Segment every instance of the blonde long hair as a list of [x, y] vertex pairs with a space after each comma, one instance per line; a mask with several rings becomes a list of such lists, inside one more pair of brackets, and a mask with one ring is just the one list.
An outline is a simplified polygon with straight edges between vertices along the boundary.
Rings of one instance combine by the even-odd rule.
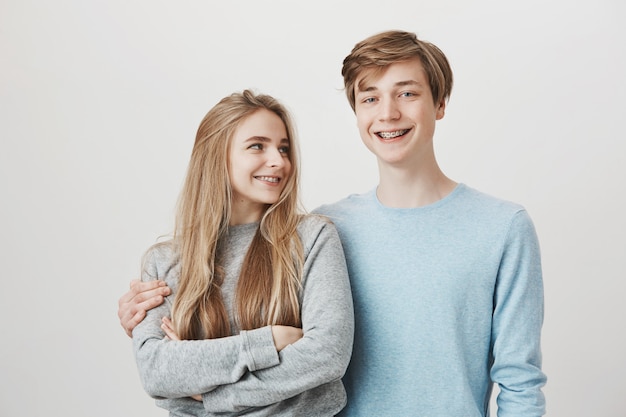
[[299, 299], [303, 262], [303, 248], [296, 229], [301, 216], [298, 194], [299, 186], [299, 158], [294, 126], [287, 109], [271, 96], [256, 94], [248, 90], [225, 97], [206, 114], [198, 129], [184, 185], [179, 199], [174, 236], [178, 248], [181, 266], [178, 290], [172, 308], [172, 318], [176, 332], [181, 339], [217, 338], [230, 335], [230, 324], [221, 292], [224, 272], [219, 263], [218, 244], [227, 232], [230, 218], [232, 191], [228, 173], [229, 147], [237, 127], [249, 116], [262, 108], [277, 114], [284, 123], [290, 143], [288, 156], [292, 165], [291, 173], [277, 202], [267, 207], [243, 263], [235, 296], [235, 320], [240, 328], [246, 330], [274, 324], [300, 326], [300, 306]]

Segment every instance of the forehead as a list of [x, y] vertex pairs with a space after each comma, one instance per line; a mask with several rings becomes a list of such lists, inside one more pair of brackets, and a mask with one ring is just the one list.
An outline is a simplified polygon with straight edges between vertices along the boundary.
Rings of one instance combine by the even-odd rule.
[[244, 141], [252, 137], [260, 137], [275, 140], [283, 140], [288, 139], [285, 125], [280, 117], [273, 112], [266, 109], [259, 109], [242, 120], [238, 127], [236, 128], [233, 139], [234, 143]]
[[397, 62], [384, 67], [372, 67], [364, 69], [358, 76], [355, 83], [355, 93], [388, 87], [396, 86], [400, 84], [415, 83], [428, 86], [425, 72], [422, 64], [418, 57], [405, 61]]

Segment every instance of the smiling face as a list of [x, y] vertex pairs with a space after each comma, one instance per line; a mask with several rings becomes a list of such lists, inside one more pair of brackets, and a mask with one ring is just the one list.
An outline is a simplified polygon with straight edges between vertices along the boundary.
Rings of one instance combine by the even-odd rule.
[[268, 206], [278, 201], [291, 172], [291, 162], [289, 158], [289, 149], [290, 143], [284, 123], [275, 113], [265, 109], [260, 109], [249, 116], [237, 127], [230, 144], [228, 170], [232, 191], [232, 207], [231, 224], [240, 224], [258, 221], [266, 210]]
[[391, 64], [378, 74], [375, 69], [365, 69], [355, 81], [355, 110], [358, 128], [363, 142], [377, 157], [379, 164], [397, 166], [411, 166], [423, 162], [428, 158], [434, 159], [432, 140], [434, 135], [436, 121], [444, 116], [445, 102], [433, 104], [433, 98], [425, 72], [419, 58]]

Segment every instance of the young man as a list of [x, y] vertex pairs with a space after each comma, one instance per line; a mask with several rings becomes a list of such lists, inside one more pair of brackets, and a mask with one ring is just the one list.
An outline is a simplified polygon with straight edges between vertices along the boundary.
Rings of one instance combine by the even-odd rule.
[[[341, 416], [487, 416], [493, 382], [499, 384], [498, 416], [543, 416], [546, 404], [541, 389], [547, 379], [541, 370], [540, 336], [543, 317], [543, 289], [539, 247], [532, 221], [522, 206], [493, 198], [452, 180], [441, 171], [434, 154], [433, 141], [436, 121], [443, 117], [452, 86], [452, 71], [445, 56], [437, 47], [407, 32], [391, 31], [372, 36], [357, 44], [345, 60], [342, 71], [347, 97], [355, 113], [361, 138], [377, 159], [380, 179], [377, 187], [366, 194], [355, 195], [315, 210], [330, 217], [337, 226], [347, 259], [354, 300], [356, 328], [352, 360], [344, 379], [349, 401]], [[120, 299], [120, 320], [128, 333], [143, 316], [146, 309], [160, 303], [167, 288], [133, 284], [132, 290]]]

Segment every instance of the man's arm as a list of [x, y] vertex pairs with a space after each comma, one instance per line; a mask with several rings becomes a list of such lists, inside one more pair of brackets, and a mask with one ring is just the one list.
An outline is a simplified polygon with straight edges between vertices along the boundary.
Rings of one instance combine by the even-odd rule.
[[543, 317], [543, 286], [539, 246], [532, 221], [525, 211], [519, 211], [512, 221], [498, 274], [494, 303], [492, 335], [493, 347], [493, 364], [491, 370], [491, 377], [500, 387], [500, 393], [497, 400], [499, 417], [520, 416], [542, 416], [545, 412], [545, 400], [542, 388], [546, 381], [546, 377], [541, 369], [542, 363], [540, 340]]
[[130, 290], [121, 297], [118, 302], [118, 315], [121, 325], [124, 329], [129, 337], [132, 337], [132, 330], [145, 318], [147, 311], [160, 305], [164, 302], [164, 297], [170, 295], [171, 291], [164, 281], [159, 280], [155, 281], [143, 282], [137, 279], [131, 281], [130, 286]]

